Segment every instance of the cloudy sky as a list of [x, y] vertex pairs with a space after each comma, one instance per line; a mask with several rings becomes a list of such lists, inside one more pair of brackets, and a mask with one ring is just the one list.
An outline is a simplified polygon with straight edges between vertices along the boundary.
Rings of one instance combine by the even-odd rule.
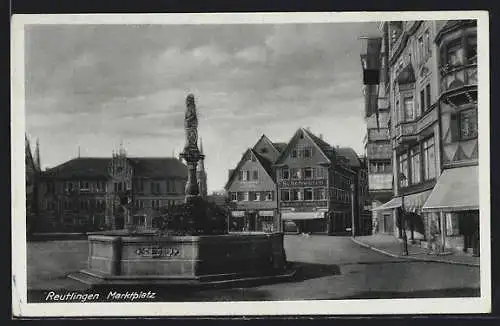
[[235, 166], [246, 149], [254, 144], [263, 133], [275, 142], [287, 142], [299, 127], [310, 127], [312, 132], [320, 134], [332, 145], [351, 146], [359, 153], [363, 153], [362, 142], [364, 130], [360, 59], [361, 44], [358, 38], [363, 35], [372, 35], [377, 29], [377, 23], [334, 23], [330, 24], [232, 25], [30, 25], [25, 32], [26, 110], [26, 128], [31, 141], [39, 138], [43, 168], [52, 167], [77, 156], [79, 146], [81, 156], [108, 156], [122, 142], [130, 156], [177, 156], [184, 144], [183, 121], [185, 97], [189, 93], [195, 93], [199, 115], [199, 134], [203, 139], [209, 190], [221, 190], [225, 182], [228, 169]]

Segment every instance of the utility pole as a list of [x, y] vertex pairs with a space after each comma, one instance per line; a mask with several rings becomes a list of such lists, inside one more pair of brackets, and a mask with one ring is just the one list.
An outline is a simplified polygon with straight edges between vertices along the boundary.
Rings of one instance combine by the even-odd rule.
[[352, 219], [351, 223], [352, 225], [351, 227], [352, 235], [353, 239], [356, 235], [355, 222], [355, 185], [354, 183], [350, 185], [351, 191], [351, 211]]
[[[401, 207], [401, 225], [403, 241], [403, 255], [408, 256], [408, 247], [406, 231], [405, 224], [406, 224], [405, 213], [404, 200], [404, 196], [405, 195], [401, 194], [401, 202], [402, 200]], [[405, 175], [402, 172], [400, 175], [400, 180], [403, 181], [407, 179]]]

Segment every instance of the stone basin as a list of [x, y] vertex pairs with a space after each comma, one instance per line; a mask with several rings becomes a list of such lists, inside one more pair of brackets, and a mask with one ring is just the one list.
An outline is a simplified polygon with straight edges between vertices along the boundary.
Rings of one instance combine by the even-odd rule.
[[194, 282], [205, 282], [231, 280], [249, 278], [266, 278], [282, 275], [292, 275], [286, 269], [286, 259], [283, 243], [283, 233], [240, 233], [220, 235], [176, 236], [162, 236], [151, 233], [129, 234], [122, 232], [111, 231], [100, 234], [92, 234], [88, 235], [89, 249], [88, 265], [86, 269], [69, 276], [88, 284], [126, 284], [173, 283], [181, 281]]

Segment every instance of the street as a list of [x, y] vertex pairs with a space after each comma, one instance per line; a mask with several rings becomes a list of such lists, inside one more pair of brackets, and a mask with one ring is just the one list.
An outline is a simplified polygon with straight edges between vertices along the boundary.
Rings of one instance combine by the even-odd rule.
[[[389, 257], [359, 246], [348, 237], [315, 235], [309, 236], [285, 235], [285, 248], [288, 261], [292, 263], [297, 272], [294, 280], [278, 283], [244, 287], [223, 288], [172, 292], [167, 290], [157, 291], [160, 301], [231, 301], [264, 300], [350, 299], [371, 298], [405, 298], [475, 296], [479, 296], [479, 268], [441, 263], [412, 261]], [[28, 282], [30, 289], [49, 290], [58, 287], [77, 289], [79, 285], [64, 277], [63, 273], [68, 273], [85, 266], [86, 248], [86, 241], [61, 242], [57, 241], [59, 249], [64, 249], [54, 262], [56, 256], [48, 255], [47, 247], [57, 242], [30, 243], [28, 247]], [[75, 259], [70, 265], [67, 261], [62, 268], [59, 260], [68, 255], [80, 257], [78, 263]], [[38, 247], [48, 256], [44, 259], [34, 251]], [[50, 265], [51, 271], [41, 270]]]

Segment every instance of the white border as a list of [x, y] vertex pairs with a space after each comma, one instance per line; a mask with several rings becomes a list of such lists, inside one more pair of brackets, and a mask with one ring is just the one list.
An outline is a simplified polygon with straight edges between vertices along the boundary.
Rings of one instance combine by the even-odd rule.
[[[198, 316], [301, 315], [402, 314], [485, 313], [491, 310], [490, 229], [490, 191], [489, 176], [490, 172], [489, 145], [489, 19], [487, 11], [457, 11], [423, 12], [357, 12], [305, 13], [229, 13], [207, 14], [86, 14], [64, 15], [14, 15], [12, 21], [11, 53], [12, 63], [11, 69], [12, 103], [11, 109], [12, 187], [12, 281], [13, 315], [22, 317], [87, 316]], [[452, 19], [477, 19], [479, 93], [478, 100], [479, 145], [480, 171], [480, 221], [481, 255], [480, 260], [481, 298], [413, 299], [273, 301], [255, 302], [151, 303], [27, 303], [25, 213], [24, 133], [25, 129], [24, 66], [24, 26], [28, 24], [239, 24], [252, 24], [360, 22], [372, 22], [396, 20], [448, 20]]]

